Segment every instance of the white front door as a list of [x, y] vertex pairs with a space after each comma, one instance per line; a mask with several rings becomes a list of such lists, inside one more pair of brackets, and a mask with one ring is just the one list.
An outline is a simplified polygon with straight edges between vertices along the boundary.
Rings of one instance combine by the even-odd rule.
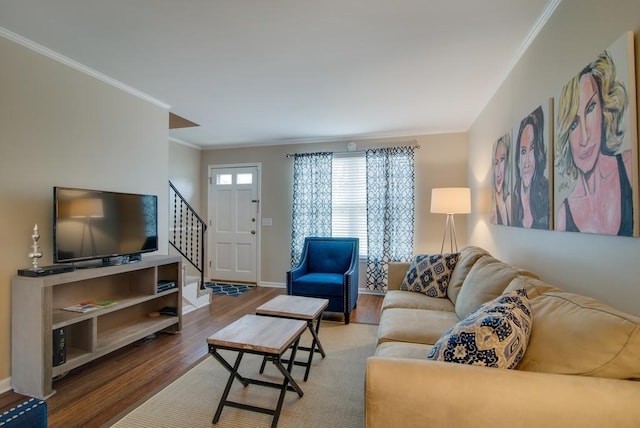
[[210, 232], [209, 255], [210, 277], [217, 280], [250, 282], [257, 283], [257, 240], [259, 216], [258, 183], [258, 166], [248, 166], [246, 167], [211, 167], [209, 171], [209, 216]]

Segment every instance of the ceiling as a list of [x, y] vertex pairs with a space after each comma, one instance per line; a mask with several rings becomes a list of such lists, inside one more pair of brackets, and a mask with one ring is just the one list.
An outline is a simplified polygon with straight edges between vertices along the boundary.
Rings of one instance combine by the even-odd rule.
[[169, 135], [175, 139], [205, 148], [345, 140], [467, 131], [473, 122], [560, 0], [106, 0], [0, 0], [0, 34], [52, 56], [153, 102], [186, 119], [198, 123], [199, 127], [172, 129]]

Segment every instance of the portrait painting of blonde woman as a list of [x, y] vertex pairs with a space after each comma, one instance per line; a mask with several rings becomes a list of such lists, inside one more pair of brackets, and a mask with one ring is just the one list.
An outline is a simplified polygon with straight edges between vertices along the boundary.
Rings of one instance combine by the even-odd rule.
[[633, 35], [630, 31], [604, 51], [600, 53], [565, 84], [556, 100], [555, 112], [554, 169], [554, 205], [556, 230], [622, 236], [638, 236], [637, 153], [637, 141], [634, 62], [633, 55]]
[[510, 158], [511, 154], [511, 133], [506, 133], [499, 138], [493, 145], [492, 156], [493, 183], [492, 190], [492, 204], [490, 220], [492, 224], [501, 225], [511, 225], [511, 186], [510, 188], [512, 170]]

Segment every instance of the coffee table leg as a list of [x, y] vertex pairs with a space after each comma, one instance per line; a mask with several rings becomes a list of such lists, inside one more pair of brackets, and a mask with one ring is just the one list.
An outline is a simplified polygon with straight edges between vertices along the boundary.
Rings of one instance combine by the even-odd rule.
[[312, 335], [313, 339], [311, 345], [309, 349], [309, 354], [308, 359], [306, 364], [306, 368], [304, 378], [305, 383], [308, 379], [313, 359], [313, 356], [316, 351], [316, 347], [319, 349], [317, 349], [321, 354], [322, 358], [327, 357], [318, 336], [322, 314], [321, 314], [316, 320], [316, 324], [314, 329], [313, 320], [308, 320], [307, 323], [308, 328]]
[[215, 414], [212, 423], [215, 424], [218, 422], [222, 411], [225, 404], [233, 382], [234, 378], [238, 378], [242, 383], [245, 387], [249, 384], [238, 374], [238, 369], [243, 356], [244, 352], [240, 351], [236, 359], [234, 366], [232, 367], [219, 355], [215, 349], [209, 351], [230, 373], [225, 389], [219, 403]]
[[295, 361], [295, 357], [300, 339], [299, 336], [294, 343], [292, 348], [292, 352], [289, 360], [288, 361], [287, 368], [283, 367], [282, 362], [279, 355], [272, 360], [274, 364], [282, 374], [284, 377], [279, 397], [271, 427], [276, 428], [287, 389], [287, 385], [290, 384], [301, 398], [304, 394], [303, 392], [291, 375], [291, 371]]
[[[322, 314], [316, 321], [315, 331], [313, 328], [310, 329], [316, 343], [321, 354], [322, 358], [325, 358], [326, 356], [325, 352], [319, 339], [318, 333], [320, 328]], [[315, 351], [315, 346], [314, 348], [314, 353]]]
[[260, 374], [263, 374], [266, 364], [268, 357], [264, 356], [259, 371]]

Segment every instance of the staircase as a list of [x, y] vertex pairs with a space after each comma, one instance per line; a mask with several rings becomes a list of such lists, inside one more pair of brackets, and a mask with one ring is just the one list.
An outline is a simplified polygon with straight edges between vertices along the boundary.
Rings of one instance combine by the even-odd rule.
[[208, 288], [200, 289], [200, 278], [196, 276], [185, 276], [183, 278], [183, 289], [182, 291], [183, 307], [182, 313], [185, 314], [201, 307], [209, 305], [211, 301], [211, 293]]
[[170, 206], [169, 229], [169, 242], [180, 254], [185, 260], [199, 272], [200, 276], [186, 276], [186, 266], [183, 265], [182, 279], [183, 287], [182, 293], [183, 299], [183, 314], [206, 305], [210, 304], [211, 292], [204, 286], [205, 250], [206, 224], [170, 181], [169, 182], [169, 196]]

